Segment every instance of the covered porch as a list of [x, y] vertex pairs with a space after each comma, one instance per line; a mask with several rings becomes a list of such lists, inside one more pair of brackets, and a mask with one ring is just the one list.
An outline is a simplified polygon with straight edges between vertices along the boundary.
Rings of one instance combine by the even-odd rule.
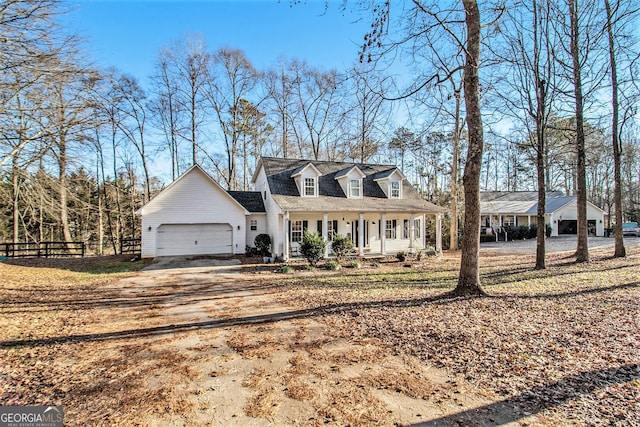
[[348, 238], [353, 242], [356, 255], [361, 257], [372, 256], [385, 256], [403, 251], [412, 253], [427, 248], [425, 221], [427, 215], [434, 215], [436, 220], [435, 250], [439, 255], [442, 251], [442, 213], [413, 212], [305, 212], [285, 211], [280, 218], [281, 223], [283, 255], [286, 260], [300, 255], [299, 249], [304, 231], [317, 232], [327, 243], [325, 257], [331, 257], [331, 243], [335, 235], [339, 234]]

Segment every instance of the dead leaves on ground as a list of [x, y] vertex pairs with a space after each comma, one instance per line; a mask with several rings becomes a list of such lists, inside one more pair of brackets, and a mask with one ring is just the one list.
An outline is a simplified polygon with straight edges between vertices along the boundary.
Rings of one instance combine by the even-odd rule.
[[[357, 284], [347, 290], [342, 284], [350, 279], [346, 276], [307, 286], [301, 282], [294, 285], [290, 294], [307, 305], [342, 304], [345, 310], [334, 310], [325, 317], [328, 323], [352, 340], [374, 337], [390, 348], [396, 348], [458, 375], [470, 382], [499, 394], [528, 413], [542, 412], [551, 420], [568, 420], [580, 424], [638, 425], [637, 404], [640, 393], [640, 272], [640, 258], [637, 248], [628, 258], [611, 260], [603, 253], [593, 252], [591, 264], [574, 265], [559, 256], [549, 258], [549, 268], [544, 271], [533, 271], [533, 258], [519, 257], [497, 257], [485, 261], [482, 267], [484, 288], [492, 297], [478, 298], [434, 298], [443, 292], [415, 281], [415, 289], [377, 289], [373, 295], [370, 284], [360, 288]], [[439, 269], [456, 270], [457, 264], [445, 259]], [[377, 299], [385, 303], [370, 304]], [[357, 282], [368, 282], [360, 277]]]

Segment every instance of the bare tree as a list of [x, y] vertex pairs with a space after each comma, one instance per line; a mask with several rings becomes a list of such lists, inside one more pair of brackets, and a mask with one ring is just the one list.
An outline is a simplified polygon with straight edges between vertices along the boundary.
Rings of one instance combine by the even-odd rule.
[[515, 122], [520, 122], [527, 132], [527, 144], [533, 152], [537, 175], [538, 206], [537, 213], [536, 269], [546, 269], [545, 255], [546, 203], [547, 181], [546, 173], [547, 160], [545, 156], [547, 152], [547, 130], [555, 95], [559, 89], [555, 74], [555, 65], [553, 51], [557, 43], [555, 39], [557, 33], [551, 31], [551, 23], [555, 14], [548, 2], [534, 0], [530, 3], [517, 1], [506, 10], [502, 33], [505, 43], [501, 45], [504, 50], [492, 49], [502, 67], [503, 87], [499, 94], [500, 101]]
[[214, 54], [206, 93], [207, 99], [215, 114], [220, 132], [220, 139], [224, 142], [226, 158], [226, 168], [217, 167], [221, 172], [225, 171], [224, 176], [228, 189], [235, 190], [238, 185], [237, 159], [240, 151], [242, 121], [240, 104], [242, 99], [249, 99], [253, 89], [256, 87], [259, 74], [241, 50], [222, 48]]
[[136, 79], [131, 76], [125, 75], [121, 75], [116, 81], [115, 91], [120, 101], [117, 107], [119, 116], [116, 122], [119, 129], [125, 137], [135, 148], [139, 155], [144, 174], [144, 178], [145, 182], [143, 199], [145, 203], [150, 200], [150, 176], [147, 159], [146, 134], [145, 130], [147, 119], [146, 104], [145, 106], [146, 94], [139, 85]]
[[179, 135], [190, 143], [192, 164], [196, 164], [198, 160], [198, 148], [203, 144], [200, 140], [200, 127], [204, 119], [205, 111], [205, 103], [204, 92], [209, 78], [208, 71], [210, 60], [210, 55], [207, 51], [205, 40], [202, 36], [195, 34], [187, 36], [184, 40], [175, 40], [170, 46], [163, 48], [160, 54], [161, 62], [160, 68], [166, 67], [160, 74], [160, 84], [164, 84], [162, 76], [166, 74], [167, 78], [173, 86], [171, 91], [175, 90], [177, 106], [187, 117], [187, 133]]
[[353, 124], [354, 143], [349, 156], [361, 163], [366, 163], [378, 150], [382, 140], [383, 130], [390, 117], [390, 103], [384, 99], [384, 95], [387, 91], [388, 82], [380, 73], [364, 64], [357, 64], [349, 70], [347, 81], [349, 85], [349, 97], [353, 97], [353, 106], [349, 109], [352, 120], [347, 121]]
[[285, 158], [293, 156], [290, 138], [290, 130], [292, 119], [292, 112], [295, 103], [294, 94], [294, 77], [290, 71], [292, 67], [298, 61], [287, 61], [282, 57], [276, 66], [268, 70], [264, 73], [263, 80], [266, 94], [265, 99], [268, 106], [268, 110], [274, 130], [279, 134], [279, 143], [275, 143], [273, 150], [275, 154], [280, 155]]
[[180, 154], [180, 135], [185, 133], [181, 124], [183, 120], [184, 107], [180, 102], [179, 84], [175, 75], [171, 72], [169, 59], [164, 54], [167, 50], [162, 50], [158, 56], [157, 62], [155, 66], [155, 73], [152, 77], [153, 93], [153, 98], [150, 102], [149, 108], [152, 115], [153, 120], [162, 131], [166, 140], [166, 148], [170, 152], [172, 180], [175, 180], [180, 174], [181, 169]]

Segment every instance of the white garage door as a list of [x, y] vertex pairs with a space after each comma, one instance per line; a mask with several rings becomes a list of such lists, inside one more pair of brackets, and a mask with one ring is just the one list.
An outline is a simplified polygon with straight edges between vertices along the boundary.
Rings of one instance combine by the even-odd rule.
[[223, 254], [232, 254], [232, 227], [228, 224], [163, 224], [158, 227], [157, 234], [157, 245], [156, 256]]

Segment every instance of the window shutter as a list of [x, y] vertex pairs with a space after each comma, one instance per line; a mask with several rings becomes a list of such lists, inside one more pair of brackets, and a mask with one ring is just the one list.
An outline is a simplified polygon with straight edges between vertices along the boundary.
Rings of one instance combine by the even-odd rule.
[[334, 234], [337, 234], [338, 232], [338, 222], [337, 220], [333, 220], [333, 230]]
[[309, 221], [305, 220], [303, 222], [303, 231], [306, 231], [308, 228], [308, 222]]

